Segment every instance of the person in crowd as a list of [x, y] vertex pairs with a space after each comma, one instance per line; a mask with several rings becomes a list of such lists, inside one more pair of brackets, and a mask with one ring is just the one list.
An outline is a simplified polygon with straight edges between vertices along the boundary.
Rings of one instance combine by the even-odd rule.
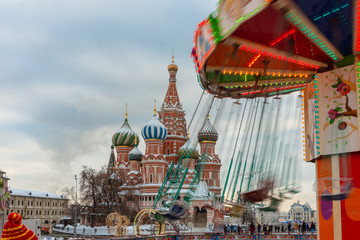
[[268, 226], [264, 224], [263, 229], [264, 234], [268, 234]]
[[304, 234], [306, 231], [306, 225], [305, 221], [303, 221], [301, 227], [301, 232]]
[[284, 226], [283, 224], [281, 227], [281, 232], [284, 232], [285, 231]]
[[292, 226], [290, 222], [288, 224], [288, 233], [290, 234]]
[[311, 230], [311, 232], [313, 235], [316, 229], [314, 222], [311, 222], [310, 228]]
[[299, 231], [299, 224], [296, 220], [294, 224], [295, 232], [298, 233]]
[[1, 235], [1, 240], [38, 240], [38, 238], [34, 233], [34, 232], [29, 229], [24, 225], [22, 223], [22, 217], [19, 213], [15, 212], [8, 214], [8, 220], [5, 224]]
[[253, 223], [252, 221], [249, 227], [250, 234], [253, 235], [255, 231], [255, 225]]
[[227, 232], [230, 233], [231, 233], [231, 225], [228, 225], [227, 228]]
[[261, 231], [261, 226], [258, 222], [257, 229], [259, 234]]

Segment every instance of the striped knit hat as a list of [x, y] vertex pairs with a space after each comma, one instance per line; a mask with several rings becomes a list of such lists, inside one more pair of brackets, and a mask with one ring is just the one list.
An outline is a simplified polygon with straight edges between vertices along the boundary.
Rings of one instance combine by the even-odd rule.
[[38, 239], [36, 235], [32, 231], [28, 229], [22, 224], [21, 225], [22, 219], [21, 215], [15, 212], [11, 213], [8, 217], [8, 222], [5, 223], [2, 234], [0, 240], [36, 240]]

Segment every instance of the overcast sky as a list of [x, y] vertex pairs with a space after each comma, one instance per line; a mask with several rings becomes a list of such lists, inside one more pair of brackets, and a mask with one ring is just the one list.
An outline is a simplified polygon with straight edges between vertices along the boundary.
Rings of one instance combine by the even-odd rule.
[[[127, 1], [121, 0], [31, 0], [1, 0], [0, 5], [0, 103], [0, 167], [10, 179], [10, 187], [30, 190], [47, 191], [60, 194], [63, 188], [75, 185], [74, 175], [79, 174], [83, 164], [98, 169], [108, 162], [112, 136], [121, 126], [124, 120], [125, 103], [128, 103], [129, 124], [139, 135], [142, 127], [152, 118], [153, 99], [157, 99], [159, 108], [165, 95], [168, 83], [168, 75], [167, 66], [170, 62], [173, 48], [175, 53], [175, 60], [179, 67], [177, 78], [177, 86], [181, 102], [189, 120], [202, 91], [198, 84], [194, 67], [190, 54], [193, 46], [193, 35], [198, 24], [216, 9], [216, 0], [158, 0], [154, 1], [142, 0]], [[315, 193], [312, 189], [314, 178], [314, 164], [302, 164], [302, 171], [308, 174], [303, 186], [304, 191], [289, 202], [282, 205], [286, 211], [293, 201], [299, 199], [303, 203], [307, 200], [315, 209]]]

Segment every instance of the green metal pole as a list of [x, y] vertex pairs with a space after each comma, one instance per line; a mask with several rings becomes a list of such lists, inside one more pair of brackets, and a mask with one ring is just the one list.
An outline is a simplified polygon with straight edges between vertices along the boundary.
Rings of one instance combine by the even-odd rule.
[[234, 175], [235, 181], [235, 182], [232, 193], [230, 201], [233, 201], [234, 195], [236, 190], [237, 184], [239, 177], [238, 177], [239, 175], [242, 163], [242, 151], [241, 153], [240, 151], [237, 161], [241, 160], [240, 161], [235, 177]]
[[187, 167], [183, 175], [182, 180], [175, 195], [173, 199], [173, 201], [176, 201], [178, 196], [179, 196], [182, 186], [186, 178], [186, 177], [188, 170], [189, 167]]
[[178, 162], [177, 166], [173, 173], [169, 184], [165, 191], [166, 194], [167, 192], [170, 188], [173, 183], [177, 181], [174, 180], [177, 178], [178, 174], [181, 169], [181, 165], [182, 159], [181, 157]]
[[163, 182], [160, 188], [159, 187], [158, 195], [157, 195], [155, 200], [154, 203], [153, 208], [155, 208], [157, 203], [158, 203], [158, 202], [162, 195], [162, 193], [167, 181], [168, 181], [168, 177], [169, 178], [173, 168], [174, 164], [174, 162], [172, 162], [169, 169], [168, 170], [165, 177]]
[[233, 162], [233, 158], [231, 158], [231, 160], [227, 175], [227, 176], [223, 190], [223, 193], [221, 199], [221, 203], [223, 203], [224, 197], [226, 190], [229, 177], [231, 170], [231, 169]]
[[247, 191], [248, 191], [250, 190], [250, 186], [253, 173], [254, 174], [253, 172], [255, 163], [256, 157], [254, 154], [253, 156], [250, 170], [248, 183], [247, 188], [246, 192]]

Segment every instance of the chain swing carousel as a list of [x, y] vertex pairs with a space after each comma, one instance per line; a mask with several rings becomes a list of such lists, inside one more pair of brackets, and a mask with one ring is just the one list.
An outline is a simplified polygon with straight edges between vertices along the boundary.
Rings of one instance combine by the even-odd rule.
[[[142, 229], [144, 225], [149, 224], [155, 227], [154, 234], [163, 234], [167, 225], [172, 229], [177, 232], [179, 231], [178, 225], [183, 223], [188, 222], [191, 217], [189, 214], [190, 209], [194, 204], [199, 196], [199, 189], [204, 188], [203, 177], [209, 156], [205, 154], [200, 155], [196, 149], [196, 145], [193, 144], [188, 134], [188, 141], [180, 148], [179, 155], [179, 160], [177, 163], [171, 162], [164, 179], [155, 198], [152, 209], [142, 209], [137, 215], [134, 221], [134, 231], [135, 235], [143, 235], [146, 233]], [[202, 145], [206, 140], [211, 140], [209, 144], [214, 144], [217, 139], [217, 134], [210, 123], [208, 118], [197, 136]], [[201, 201], [208, 207], [211, 207], [215, 195], [207, 190], [208, 196]]]
[[[319, 237], [325, 239], [350, 239], [354, 229], [360, 226], [360, 216], [358, 212], [360, 192], [360, 177], [355, 176], [360, 167], [360, 150], [358, 124], [360, 60], [358, 56], [360, 49], [360, 2], [355, 0], [326, 1], [288, 0], [250, 0], [246, 1], [220, 0], [217, 11], [199, 24], [194, 37], [195, 46], [192, 53], [200, 85], [204, 90], [220, 98], [227, 97], [235, 99], [250, 98], [284, 98], [282, 95], [300, 91], [302, 95], [301, 118], [303, 126], [303, 158], [307, 161], [315, 162], [316, 174], [316, 190], [319, 213]], [[276, 166], [273, 170], [283, 169], [280, 173], [282, 181], [276, 182], [274, 175], [266, 175], [265, 181], [257, 181], [264, 176], [256, 177], [256, 171], [251, 170], [247, 177], [248, 185], [244, 193], [238, 194], [248, 201], [261, 200], [265, 197], [269, 197], [271, 204], [275, 206], [274, 193], [279, 199], [290, 198], [300, 190], [297, 185], [287, 183], [293, 182], [297, 164], [292, 150], [288, 150], [286, 143], [280, 137], [271, 143], [279, 146], [262, 146], [255, 143], [273, 157], [277, 155], [272, 167]], [[256, 157], [250, 161], [250, 169], [271, 170], [267, 163]], [[256, 190], [264, 189], [262, 196], [247, 189], [253, 185], [254, 176], [258, 185]], [[292, 161], [281, 161], [284, 157]], [[246, 166], [248, 159], [242, 163]]]

